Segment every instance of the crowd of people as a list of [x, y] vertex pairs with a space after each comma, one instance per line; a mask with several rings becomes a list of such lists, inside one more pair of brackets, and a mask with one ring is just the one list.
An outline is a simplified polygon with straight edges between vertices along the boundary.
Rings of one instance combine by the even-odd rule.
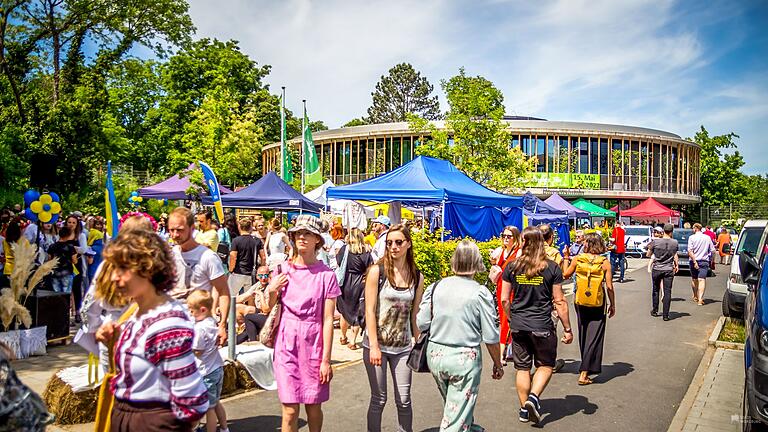
[[[514, 366], [520, 421], [538, 423], [542, 416], [540, 399], [552, 377], [565, 363], [557, 357], [558, 345], [578, 339], [581, 356], [578, 385], [589, 385], [601, 371], [607, 320], [616, 315], [615, 270], [624, 281], [623, 227], [616, 225], [607, 244], [599, 233], [578, 231], [571, 245], [559, 251], [550, 225], [524, 228], [506, 226], [500, 234], [502, 245], [491, 253], [489, 270], [475, 242], [460, 241], [450, 261], [453, 274], [426, 286], [415, 260], [410, 228], [381, 216], [373, 220], [369, 232], [301, 214], [285, 228], [281, 219], [227, 217], [219, 225], [209, 212], [178, 207], [155, 223], [149, 218], [134, 215], [123, 222], [117, 238], [107, 239], [102, 218], [72, 213], [59, 225], [27, 224], [13, 216], [4, 226], [5, 275], [13, 267], [12, 243], [26, 240], [39, 245], [39, 262], [56, 257], [59, 265], [46, 283], [47, 289], [72, 294], [72, 321], [83, 321], [82, 336], [93, 340], [105, 370], [113, 363], [115, 374], [110, 387], [117, 400], [111, 414], [112, 430], [190, 430], [204, 417], [207, 431], [227, 431], [226, 412], [220, 402], [224, 366], [217, 349], [226, 342], [231, 295], [236, 298], [237, 342], [258, 341], [273, 309], [279, 304], [282, 312], [274, 341], [273, 369], [282, 411], [282, 430], [297, 431], [300, 405], [305, 405], [310, 431], [321, 431], [323, 420], [322, 404], [330, 399], [331, 355], [335, 321], [340, 325], [340, 343], [353, 351], [360, 348], [370, 388], [367, 430], [381, 430], [388, 385], [394, 386], [397, 430], [410, 431], [413, 423], [411, 354], [421, 332], [428, 332], [427, 363], [445, 407], [440, 428], [447, 431], [479, 430], [473, 419], [482, 373], [482, 344], [491, 358], [493, 379], [502, 379], [508, 361]], [[669, 320], [672, 281], [679, 268], [673, 225], [665, 224], [647, 248], [652, 282], [651, 315]], [[725, 238], [712, 240], [698, 223], [688, 244], [694, 301], [702, 304], [709, 267]], [[573, 328], [563, 284], [573, 277], [576, 324]], [[477, 276], [488, 272], [487, 284]]]

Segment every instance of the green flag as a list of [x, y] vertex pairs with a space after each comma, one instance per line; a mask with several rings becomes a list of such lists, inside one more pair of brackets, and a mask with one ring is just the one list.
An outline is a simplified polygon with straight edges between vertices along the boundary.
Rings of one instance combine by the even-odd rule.
[[323, 183], [321, 171], [315, 148], [308, 118], [305, 109], [304, 116], [304, 152], [304, 162], [305, 168], [304, 173], [306, 186], [318, 186]]
[[287, 143], [287, 134], [285, 110], [284, 104], [285, 104], [284, 94], [281, 97], [280, 113], [281, 119], [281, 147], [282, 169], [281, 174], [284, 181], [290, 184], [293, 180], [291, 156], [290, 148]]

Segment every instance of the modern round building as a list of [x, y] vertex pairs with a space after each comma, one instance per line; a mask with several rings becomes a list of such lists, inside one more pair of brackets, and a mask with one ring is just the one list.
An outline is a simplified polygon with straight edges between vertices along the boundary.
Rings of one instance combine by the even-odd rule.
[[[670, 132], [631, 126], [576, 122], [552, 121], [527, 117], [504, 117], [513, 138], [509, 146], [520, 148], [522, 152], [536, 158], [536, 168], [526, 181], [527, 189], [540, 196], [547, 196], [554, 192], [566, 197], [581, 197], [594, 200], [640, 200], [651, 197], [668, 204], [691, 204], [700, 202], [700, 149], [698, 145]], [[421, 134], [411, 131], [407, 122], [398, 122], [349, 127], [315, 132], [313, 137], [323, 176], [338, 185], [356, 182], [387, 172], [414, 159]], [[279, 168], [280, 142], [263, 147], [263, 173]], [[300, 150], [301, 138], [288, 141], [296, 150]], [[440, 128], [445, 127], [444, 123], [439, 121], [434, 124]]]

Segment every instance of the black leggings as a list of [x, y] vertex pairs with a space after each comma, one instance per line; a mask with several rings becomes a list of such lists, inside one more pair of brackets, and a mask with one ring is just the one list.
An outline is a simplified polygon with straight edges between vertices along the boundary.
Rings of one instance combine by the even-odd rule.
[[239, 344], [248, 341], [257, 341], [259, 333], [266, 323], [267, 315], [259, 313], [245, 314], [244, 316], [246, 331], [237, 336], [237, 343]]
[[75, 311], [77, 313], [79, 313], [82, 304], [83, 296], [82, 283], [83, 285], [83, 276], [82, 271], [79, 275], [74, 276], [72, 284], [72, 292], [74, 301]]

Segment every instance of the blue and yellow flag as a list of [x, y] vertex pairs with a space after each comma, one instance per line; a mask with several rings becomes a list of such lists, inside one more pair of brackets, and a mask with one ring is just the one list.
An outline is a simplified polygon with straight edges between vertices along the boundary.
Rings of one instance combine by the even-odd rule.
[[105, 186], [105, 192], [106, 228], [111, 238], [113, 239], [117, 237], [119, 226], [119, 218], [117, 210], [117, 206], [112, 176], [111, 161], [108, 161], [107, 170], [107, 176]]
[[201, 161], [198, 161], [204, 177], [204, 181], [211, 197], [215, 210], [218, 221], [223, 223], [224, 215], [219, 187], [216, 177], [211, 167]]

